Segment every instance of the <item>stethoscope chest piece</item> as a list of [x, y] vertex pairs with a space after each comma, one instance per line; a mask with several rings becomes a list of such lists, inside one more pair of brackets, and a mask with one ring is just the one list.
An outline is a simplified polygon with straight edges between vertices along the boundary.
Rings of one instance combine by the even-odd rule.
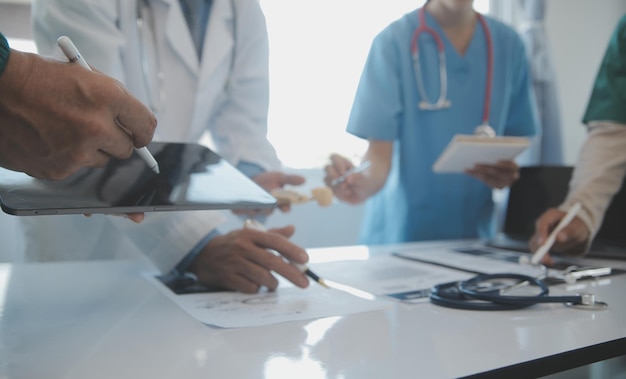
[[490, 125], [486, 124], [482, 124], [475, 128], [474, 133], [474, 134], [478, 136], [489, 137], [495, 137], [496, 135], [495, 131]]

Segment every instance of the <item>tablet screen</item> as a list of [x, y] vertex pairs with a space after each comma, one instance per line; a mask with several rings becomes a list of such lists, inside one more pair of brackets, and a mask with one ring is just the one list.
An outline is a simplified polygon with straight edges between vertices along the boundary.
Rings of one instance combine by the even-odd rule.
[[275, 207], [276, 200], [217, 154], [206, 147], [196, 144], [152, 142], [148, 148], [159, 164], [160, 174], [154, 173], [136, 153], [126, 160], [111, 159], [105, 167], [84, 169], [61, 181], [48, 181], [33, 178], [25, 174], [0, 168], [0, 197], [2, 208], [6, 213], [17, 215], [77, 214], [92, 213], [121, 213], [186, 210], [229, 209], [255, 209]]

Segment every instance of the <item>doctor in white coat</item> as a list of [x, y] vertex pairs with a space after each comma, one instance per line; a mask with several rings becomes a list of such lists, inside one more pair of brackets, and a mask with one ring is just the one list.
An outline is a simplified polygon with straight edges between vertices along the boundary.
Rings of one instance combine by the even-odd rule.
[[[214, 0], [203, 5], [210, 7], [203, 37], [199, 45], [193, 38], [184, 13], [183, 0], [34, 0], [32, 10], [35, 38], [40, 54], [61, 56], [56, 46], [57, 36], [68, 35], [91, 66], [120, 80], [134, 94], [153, 109], [159, 121], [154, 140], [177, 142], [199, 142], [208, 136], [216, 151], [269, 191], [287, 184], [302, 184], [304, 178], [279, 172], [280, 163], [273, 148], [267, 139], [268, 81], [268, 39], [264, 16], [257, 0]], [[193, 260], [197, 269], [200, 256], [207, 250], [206, 243], [216, 238], [215, 229], [223, 219], [223, 215], [213, 211], [149, 213], [143, 223], [135, 225], [119, 217], [96, 215], [87, 220], [83, 216], [41, 217], [25, 219], [26, 260], [100, 259], [107, 258], [147, 257], [163, 273], [169, 272], [176, 267], [184, 271]], [[260, 284], [272, 286], [275, 282], [268, 271], [259, 273], [258, 267], [248, 267], [253, 273], [243, 273], [232, 264], [222, 265], [232, 272], [232, 277], [245, 276], [249, 282], [241, 283], [241, 278], [226, 278], [220, 268], [219, 258], [203, 260], [216, 268], [212, 270], [204, 267], [196, 273], [201, 281], [215, 286], [253, 292]], [[303, 275], [273, 261], [287, 278], [304, 286], [307, 282]], [[294, 255], [296, 261], [307, 260], [305, 251], [295, 246], [287, 246], [283, 255]], [[253, 234], [255, 239], [263, 232], [244, 230], [235, 236], [229, 235], [230, 241]], [[279, 231], [287, 238], [294, 232], [291, 228]], [[218, 272], [222, 275], [219, 282], [209, 276]], [[225, 250], [225, 240], [218, 244]]]

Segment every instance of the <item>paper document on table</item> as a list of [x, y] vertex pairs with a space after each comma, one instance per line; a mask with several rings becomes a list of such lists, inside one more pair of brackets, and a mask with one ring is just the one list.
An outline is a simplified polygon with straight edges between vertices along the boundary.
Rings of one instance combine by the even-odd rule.
[[479, 244], [469, 244], [465, 247], [431, 248], [427, 249], [411, 248], [396, 250], [393, 254], [396, 256], [422, 262], [426, 262], [450, 268], [462, 270], [478, 274], [513, 273], [537, 277], [545, 273], [541, 267], [518, 263], [520, 254], [517, 252], [512, 252], [485, 247]]
[[461, 173], [479, 163], [486, 164], [494, 164], [501, 160], [512, 160], [529, 146], [530, 142], [528, 138], [524, 137], [489, 137], [474, 135], [455, 135], [434, 164], [433, 167], [434, 172], [441, 173]]
[[380, 296], [387, 296], [404, 302], [417, 303], [429, 301], [430, 290], [434, 285], [446, 282], [468, 279], [474, 275], [465, 272], [399, 258], [392, 256], [380, 256], [361, 261], [357, 260], [322, 263], [316, 265], [316, 272], [328, 282], [332, 283], [336, 282], [351, 286]]
[[194, 318], [203, 323], [224, 328], [234, 328], [267, 325], [285, 322], [336, 316], [379, 310], [391, 307], [391, 303], [361, 291], [357, 295], [333, 288], [329, 289], [323, 287], [312, 282], [308, 288], [302, 289], [294, 286], [281, 278], [279, 287], [276, 291], [270, 292], [265, 290], [256, 294], [247, 294], [236, 292], [215, 292], [184, 294], [178, 295], [173, 292], [159, 280], [153, 276], [147, 276], [148, 280], [154, 284], [180, 307]]

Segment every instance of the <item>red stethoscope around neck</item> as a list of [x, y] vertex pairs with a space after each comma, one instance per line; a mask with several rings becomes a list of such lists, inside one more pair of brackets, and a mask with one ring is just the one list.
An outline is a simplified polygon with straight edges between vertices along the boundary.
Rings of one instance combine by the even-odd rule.
[[[411, 45], [412, 52], [413, 66], [415, 74], [417, 87], [421, 100], [418, 105], [421, 110], [438, 110], [447, 108], [451, 106], [451, 102], [447, 98], [447, 73], [445, 55], [445, 51], [443, 41], [437, 32], [426, 24], [424, 6], [418, 11], [419, 22], [419, 26], [414, 32]], [[439, 61], [440, 85], [440, 95], [436, 102], [430, 102], [426, 93], [424, 86], [419, 57], [419, 49], [418, 42], [419, 38], [422, 33], [427, 33], [433, 38], [437, 46]], [[487, 47], [487, 74], [482, 123], [476, 130], [476, 134], [483, 134], [491, 136], [495, 135], [494, 131], [489, 125], [489, 119], [491, 92], [493, 71], [493, 47], [491, 35], [485, 19], [480, 13], [476, 13], [478, 19], [483, 29]]]

